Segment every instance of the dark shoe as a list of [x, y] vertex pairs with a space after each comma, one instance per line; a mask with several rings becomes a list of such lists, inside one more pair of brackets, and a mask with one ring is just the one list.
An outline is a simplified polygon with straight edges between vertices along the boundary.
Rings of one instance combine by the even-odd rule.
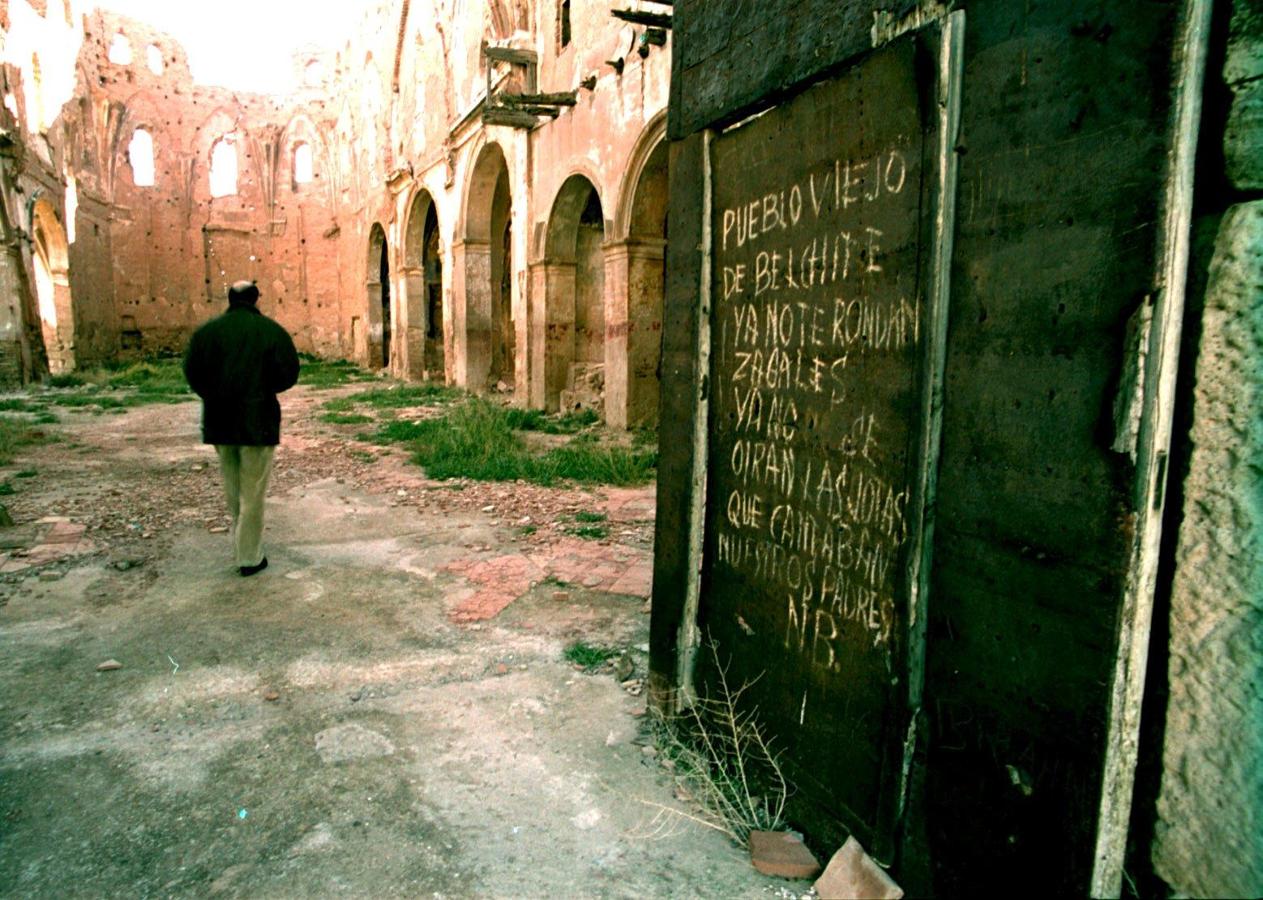
[[267, 568], [268, 564], [268, 560], [265, 556], [257, 565], [239, 567], [239, 574], [244, 577], [253, 575]]

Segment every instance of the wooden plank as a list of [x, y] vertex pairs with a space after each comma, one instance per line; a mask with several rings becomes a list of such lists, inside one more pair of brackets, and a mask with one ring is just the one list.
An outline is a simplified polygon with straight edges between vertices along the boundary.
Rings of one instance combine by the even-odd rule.
[[498, 47], [484, 46], [483, 53], [490, 61], [505, 62], [522, 65], [532, 65], [537, 63], [538, 59], [537, 54], [533, 51]]
[[508, 105], [528, 104], [533, 105], [572, 106], [576, 105], [576, 100], [577, 91], [558, 93], [532, 93], [510, 94], [499, 94], [496, 99], [500, 100]]
[[500, 107], [486, 107], [483, 112], [483, 123], [491, 125], [504, 125], [516, 128], [533, 128], [538, 122], [538, 118], [533, 114], [518, 110], [507, 109]]
[[629, 23], [668, 30], [672, 28], [672, 16], [668, 14], [622, 9], [613, 9], [609, 12], [613, 17]]

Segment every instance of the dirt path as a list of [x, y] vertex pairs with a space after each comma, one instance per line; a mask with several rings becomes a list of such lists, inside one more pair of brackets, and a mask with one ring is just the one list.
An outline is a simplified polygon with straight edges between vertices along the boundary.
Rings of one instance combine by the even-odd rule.
[[[3, 499], [17, 524], [0, 532], [0, 896], [66, 896], [781, 896], [784, 883], [765, 879], [718, 833], [681, 822], [662, 835], [652, 826], [656, 805], [675, 805], [669, 776], [646, 751], [637, 676], [645, 672], [653, 489], [557, 490], [529, 486], [431, 483], [397, 451], [366, 452], [340, 429], [316, 422], [315, 409], [335, 392], [299, 389], [285, 397], [286, 431], [268, 504], [267, 572], [244, 580], [232, 570], [213, 452], [197, 442], [197, 405], [149, 406], [116, 416], [68, 415], [54, 428], [61, 441], [31, 449], [0, 474], [18, 489]], [[561, 653], [575, 639], [627, 648], [637, 672], [627, 683], [574, 670]], [[565, 533], [575, 512], [608, 513], [611, 537], [590, 542]]]

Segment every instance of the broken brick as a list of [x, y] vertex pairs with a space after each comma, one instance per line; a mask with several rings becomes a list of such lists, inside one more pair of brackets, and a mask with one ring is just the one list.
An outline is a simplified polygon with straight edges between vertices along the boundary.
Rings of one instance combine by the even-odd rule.
[[814, 878], [821, 870], [819, 862], [798, 836], [787, 832], [752, 831], [749, 835], [749, 845], [752, 863], [757, 870], [763, 874], [792, 879]]

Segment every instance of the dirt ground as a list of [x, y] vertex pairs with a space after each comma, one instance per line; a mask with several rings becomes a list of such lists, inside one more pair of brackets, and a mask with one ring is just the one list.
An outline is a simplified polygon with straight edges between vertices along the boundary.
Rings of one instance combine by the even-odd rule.
[[[299, 388], [284, 396], [285, 428], [267, 509], [267, 571], [243, 580], [232, 567], [214, 451], [198, 442], [196, 404], [139, 407], [121, 415], [63, 414], [55, 443], [30, 448], [0, 474], [17, 492], [1, 498], [17, 523], [0, 534], [0, 896], [254, 896], [735, 897], [798, 896], [807, 885], [763, 878], [724, 836], [678, 818], [663, 830], [659, 807], [680, 808], [670, 776], [649, 750], [640, 684], [646, 665], [653, 489], [550, 490], [531, 486], [429, 482], [398, 450], [372, 450], [315, 418], [320, 402], [340, 393]], [[623, 648], [635, 669], [621, 684], [609, 670], [587, 675], [563, 660], [563, 649], [575, 639]], [[608, 513], [610, 538], [592, 542], [566, 533], [575, 512]]]

